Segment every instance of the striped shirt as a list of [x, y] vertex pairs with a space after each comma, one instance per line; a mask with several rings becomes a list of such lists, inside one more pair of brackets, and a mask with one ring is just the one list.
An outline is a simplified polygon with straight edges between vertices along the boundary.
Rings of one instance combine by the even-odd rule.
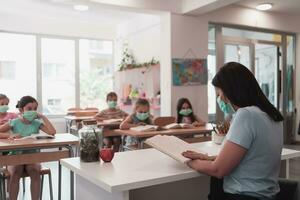
[[99, 112], [96, 116], [97, 117], [105, 119], [115, 119], [124, 118], [128, 116], [128, 114], [120, 109], [119, 108], [113, 109], [108, 108], [106, 109], [105, 109]]

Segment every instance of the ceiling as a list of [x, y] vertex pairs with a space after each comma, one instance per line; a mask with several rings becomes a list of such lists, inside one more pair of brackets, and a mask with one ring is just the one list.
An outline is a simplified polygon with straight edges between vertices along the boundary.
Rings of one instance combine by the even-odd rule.
[[261, 3], [272, 3], [273, 5], [272, 9], [267, 12], [275, 12], [283, 14], [294, 15], [300, 15], [300, 0], [243, 0], [240, 2], [235, 4], [242, 6], [255, 9], [256, 6]]
[[[117, 9], [107, 8], [105, 6], [94, 3], [87, 0], [0, 0], [0, 12], [2, 12], [18, 16], [29, 16], [33, 17], [53, 19], [62, 20], [72, 20], [72, 21], [102, 24], [116, 25], [138, 17], [145, 14], [136, 13]], [[85, 12], [81, 12], [73, 10], [73, 4], [83, 3], [89, 6], [89, 11]]]

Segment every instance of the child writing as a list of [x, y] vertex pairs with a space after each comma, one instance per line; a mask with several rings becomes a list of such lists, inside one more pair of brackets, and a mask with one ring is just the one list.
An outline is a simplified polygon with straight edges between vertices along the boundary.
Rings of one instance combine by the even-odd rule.
[[[2, 125], [6, 123], [10, 120], [18, 117], [18, 115], [14, 113], [8, 112], [9, 106], [8, 108], [9, 100], [7, 96], [3, 94], [0, 94], [0, 125]], [[0, 139], [9, 137], [9, 133], [8, 132], [6, 133], [0, 133]]]
[[[41, 130], [49, 135], [53, 135], [57, 132], [48, 119], [43, 115], [37, 112], [38, 103], [33, 97], [29, 96], [25, 96], [20, 99], [17, 106], [20, 112], [19, 118], [13, 119], [6, 123], [0, 126], [0, 132], [4, 132], [10, 130], [15, 134], [8, 137], [12, 139], [31, 135], [32, 134], [37, 134]], [[19, 181], [23, 173], [26, 172], [30, 176], [31, 180], [31, 194], [32, 200], [38, 200], [40, 195], [40, 169], [41, 167], [39, 163], [34, 163], [36, 164], [32, 164], [13, 166], [8, 166], [8, 169], [11, 175], [9, 183], [9, 192], [10, 200], [17, 200], [19, 189]], [[11, 152], [11, 154], [25, 153], [29, 153], [36, 152], [35, 150], [27, 150], [20, 152]], [[38, 120], [41, 119], [42, 121]]]
[[191, 103], [190, 102], [187, 98], [182, 98], [178, 100], [177, 107], [177, 120], [176, 118], [177, 123], [182, 123], [191, 124], [195, 126], [195, 127], [200, 126], [206, 125], [205, 124], [205, 122], [199, 118], [195, 115], [194, 115]]
[[[138, 99], [136, 103], [135, 102], [134, 113], [130, 115], [121, 123], [120, 128], [122, 130], [126, 130], [132, 128], [130, 127], [134, 127], [149, 124], [153, 124], [153, 116], [149, 114], [150, 106], [149, 102], [145, 99]], [[125, 138], [125, 142], [126, 146], [131, 145], [135, 145], [137, 144], [137, 140], [135, 138], [128, 136]]]
[[[117, 102], [118, 98], [116, 93], [115, 92], [111, 92], [107, 94], [106, 99], [106, 103], [107, 101], [108, 108], [103, 110], [94, 116], [94, 117], [97, 121], [101, 121], [109, 119], [125, 119], [128, 115], [127, 113], [118, 108], [117, 107]], [[104, 145], [108, 147], [111, 147], [113, 144], [113, 147], [114, 151], [118, 151], [121, 143], [121, 137], [119, 136], [115, 136], [113, 137], [105, 137], [103, 140]]]

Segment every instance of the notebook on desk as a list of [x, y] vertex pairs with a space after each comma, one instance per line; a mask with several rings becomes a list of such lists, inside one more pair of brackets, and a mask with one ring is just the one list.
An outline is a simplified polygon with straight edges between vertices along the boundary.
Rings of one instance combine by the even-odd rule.
[[40, 132], [42, 133], [35, 134], [29, 135], [31, 136], [26, 136], [21, 138], [17, 138], [13, 140], [17, 140], [32, 139], [52, 139], [56, 137], [52, 135], [50, 135], [46, 133]]
[[145, 143], [153, 147], [163, 153], [182, 163], [186, 163], [186, 162], [190, 161], [190, 159], [183, 156], [182, 153], [188, 150], [193, 151], [204, 154], [207, 154], [209, 160], [214, 159], [216, 155], [208, 154], [210, 153], [201, 151], [197, 148], [186, 142], [182, 140], [177, 137], [173, 136], [161, 135], [157, 135], [146, 140]]
[[142, 125], [144, 126], [139, 126], [130, 128], [130, 130], [143, 132], [150, 131], [154, 131], [158, 129], [158, 126], [154, 125]]
[[173, 123], [169, 124], [163, 127], [165, 129], [173, 129], [188, 128], [193, 128], [195, 127], [191, 124], [181, 123]]

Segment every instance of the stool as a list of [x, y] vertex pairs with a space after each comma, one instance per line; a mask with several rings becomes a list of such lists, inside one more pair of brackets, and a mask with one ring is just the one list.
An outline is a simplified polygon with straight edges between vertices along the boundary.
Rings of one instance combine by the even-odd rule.
[[[41, 179], [40, 197], [41, 200], [42, 200], [43, 189], [44, 175], [48, 175], [49, 181], [50, 199], [53, 200], [53, 194], [52, 181], [51, 170], [49, 168], [43, 167], [42, 167], [40, 171]], [[23, 182], [23, 193], [25, 193], [25, 178], [30, 176], [25, 172], [21, 177]], [[2, 172], [4, 179], [5, 179], [9, 180], [10, 176], [10, 174], [8, 170], [6, 169]], [[2, 191], [5, 191], [5, 181], [3, 181], [4, 187], [3, 185], [4, 190]]]

